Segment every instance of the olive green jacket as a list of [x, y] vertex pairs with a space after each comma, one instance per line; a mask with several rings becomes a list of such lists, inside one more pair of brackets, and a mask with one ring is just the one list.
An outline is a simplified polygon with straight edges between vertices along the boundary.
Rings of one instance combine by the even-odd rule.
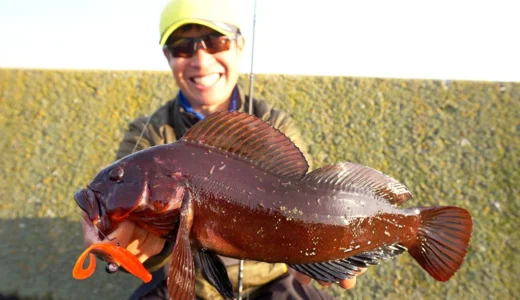
[[[117, 152], [117, 160], [132, 153], [152, 146], [174, 142], [181, 138], [191, 126], [199, 120], [192, 114], [185, 111], [176, 98], [162, 106], [149, 117], [140, 117], [130, 123]], [[305, 143], [293, 119], [287, 114], [273, 107], [263, 100], [253, 99], [253, 114], [269, 123], [289, 137], [301, 151], [309, 163], [309, 170], [312, 170], [312, 162]], [[287, 272], [286, 264], [270, 264], [261, 262], [245, 261], [244, 266], [243, 281], [244, 295], [250, 292]], [[220, 294], [203, 278], [199, 268], [196, 274], [196, 293], [199, 298], [206, 299], [221, 299]], [[148, 259], [144, 264], [147, 269], [154, 271], [166, 265], [172, 252], [172, 243], [167, 242], [161, 253]], [[237, 289], [238, 260], [234, 259], [221, 257], [227, 267], [229, 276], [235, 290]], [[239, 102], [236, 110], [248, 112], [250, 102], [239, 87]]]

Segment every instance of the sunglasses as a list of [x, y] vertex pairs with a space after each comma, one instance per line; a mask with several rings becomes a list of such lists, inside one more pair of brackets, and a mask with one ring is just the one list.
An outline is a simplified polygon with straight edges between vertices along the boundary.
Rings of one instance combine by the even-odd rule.
[[219, 35], [208, 35], [203, 37], [193, 38], [180, 38], [163, 46], [175, 57], [188, 58], [192, 56], [197, 52], [199, 48], [199, 43], [206, 52], [210, 54], [214, 54], [219, 52], [226, 51], [230, 49], [231, 41], [237, 39], [238, 35], [231, 37]]

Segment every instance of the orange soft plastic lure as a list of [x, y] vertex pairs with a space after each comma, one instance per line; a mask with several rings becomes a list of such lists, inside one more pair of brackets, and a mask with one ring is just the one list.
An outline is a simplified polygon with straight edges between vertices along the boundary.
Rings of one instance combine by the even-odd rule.
[[[87, 248], [79, 257], [73, 269], [72, 274], [74, 278], [80, 280], [88, 278], [94, 273], [96, 265], [96, 260], [95, 255], [90, 252], [95, 252], [105, 257], [109, 257], [110, 259], [126, 269], [126, 270], [146, 283], [152, 279], [152, 275], [147, 271], [139, 260], [131, 253], [125, 249], [116, 245], [108, 243], [96, 243]], [[82, 268], [88, 255], [90, 259], [89, 264], [86, 269]]]

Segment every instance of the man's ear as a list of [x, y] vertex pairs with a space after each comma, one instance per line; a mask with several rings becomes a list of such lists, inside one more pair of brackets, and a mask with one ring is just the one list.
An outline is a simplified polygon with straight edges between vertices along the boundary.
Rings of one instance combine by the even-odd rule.
[[243, 52], [245, 45], [245, 40], [243, 36], [242, 35], [238, 36], [238, 37], [236, 41], [237, 48], [241, 54]]
[[163, 52], [163, 53], [167, 60], [169, 61], [170, 55], [170, 53], [166, 47], [164, 47], [162, 48]]

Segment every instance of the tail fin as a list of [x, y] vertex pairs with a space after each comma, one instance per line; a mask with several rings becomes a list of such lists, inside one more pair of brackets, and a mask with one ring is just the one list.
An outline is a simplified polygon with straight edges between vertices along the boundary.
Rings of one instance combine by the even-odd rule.
[[472, 231], [472, 218], [468, 211], [462, 208], [445, 206], [445, 207], [422, 208], [420, 213], [421, 219], [421, 224], [418, 231], [417, 239], [408, 251], [417, 262], [434, 278], [439, 281], [448, 281], [460, 267], [466, 254]]

